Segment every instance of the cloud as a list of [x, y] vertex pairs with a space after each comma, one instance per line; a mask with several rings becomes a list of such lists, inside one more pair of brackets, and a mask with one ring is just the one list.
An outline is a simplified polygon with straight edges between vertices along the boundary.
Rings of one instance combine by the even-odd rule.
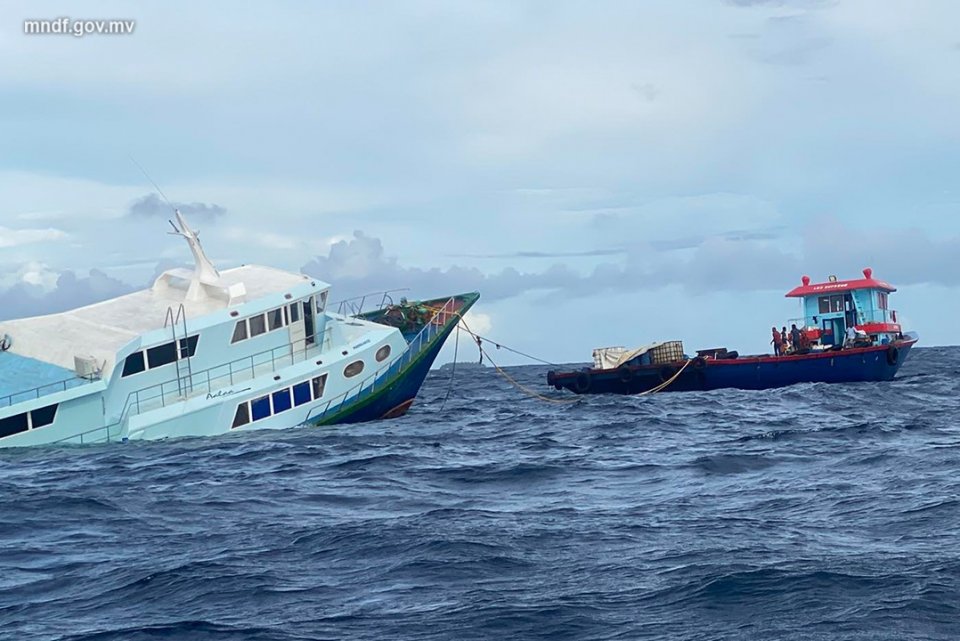
[[428, 269], [405, 267], [395, 258], [387, 256], [380, 240], [356, 230], [352, 239], [333, 244], [327, 257], [317, 257], [302, 267], [303, 272], [334, 284], [335, 299], [390, 289], [409, 288], [413, 297], [428, 297], [479, 289], [486, 301], [501, 300], [537, 292], [560, 294], [567, 298], [585, 297], [603, 293], [633, 293], [677, 286], [694, 295], [718, 292], [785, 291], [805, 273], [824, 281], [829, 273], [845, 278], [856, 278], [864, 266], [873, 266], [879, 277], [904, 285], [928, 283], [952, 286], [960, 285], [960, 265], [953, 259], [960, 251], [960, 237], [932, 239], [920, 231], [860, 231], [849, 229], [834, 220], [823, 220], [812, 226], [800, 237], [755, 233], [719, 235], [702, 239], [694, 246], [664, 251], [645, 244], [626, 249], [625, 260], [617, 263], [600, 263], [585, 273], [560, 263], [541, 271], [523, 271], [510, 267], [488, 274], [474, 268], [458, 266]]
[[800, 267], [799, 259], [779, 249], [778, 244], [762, 240], [740, 240], [718, 237], [705, 240], [688, 255], [673, 255], [645, 246], [628, 249], [624, 264], [601, 263], [587, 273], [581, 273], [561, 263], [538, 272], [526, 272], [509, 267], [488, 275], [476, 268], [458, 266], [428, 269], [403, 267], [396, 258], [386, 255], [381, 240], [356, 230], [352, 239], [332, 244], [328, 256], [319, 256], [301, 267], [303, 272], [331, 283], [338, 299], [384, 290], [409, 288], [413, 296], [435, 296], [479, 289], [487, 301], [505, 299], [531, 292], [560, 292], [569, 297], [584, 297], [607, 291], [633, 292], [679, 285], [694, 293], [718, 290], [730, 291], [778, 288], [793, 280]]
[[6, 227], [0, 226], [0, 248], [7, 248], [43, 242], [59, 240], [66, 237], [66, 233], [58, 229], [53, 228], [41, 229], [11, 229]]
[[476, 254], [447, 254], [451, 257], [474, 258], [519, 259], [565, 258], [570, 257], [589, 257], [622, 255], [627, 251], [622, 248], [610, 248], [606, 249], [597, 249], [580, 251], [556, 252], [532, 251], [522, 251], [502, 253]]
[[79, 277], [72, 271], [67, 271], [60, 274], [53, 289], [48, 290], [40, 284], [23, 281], [6, 290], [0, 292], [0, 320], [28, 317], [60, 312], [130, 293], [135, 288], [107, 275], [101, 271], [92, 269], [87, 276]]
[[197, 202], [189, 203], [174, 202], [168, 203], [160, 198], [156, 193], [149, 193], [131, 204], [128, 211], [128, 216], [145, 218], [154, 217], [171, 217], [174, 209], [179, 209], [187, 219], [212, 220], [224, 215], [227, 210], [222, 206], [215, 204], [209, 204]]

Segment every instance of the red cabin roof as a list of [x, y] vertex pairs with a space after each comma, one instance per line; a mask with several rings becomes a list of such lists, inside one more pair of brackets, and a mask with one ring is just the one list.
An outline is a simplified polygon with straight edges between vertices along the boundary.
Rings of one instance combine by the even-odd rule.
[[802, 276], [802, 285], [795, 288], [787, 293], [785, 297], [803, 297], [821, 294], [867, 289], [873, 289], [888, 292], [895, 292], [896, 288], [888, 283], [872, 278], [872, 268], [864, 268], [863, 273], [864, 278], [858, 279], [811, 284], [809, 276]]

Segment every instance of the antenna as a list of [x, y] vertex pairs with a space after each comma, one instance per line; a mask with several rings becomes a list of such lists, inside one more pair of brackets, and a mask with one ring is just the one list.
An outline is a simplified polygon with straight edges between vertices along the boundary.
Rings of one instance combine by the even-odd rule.
[[173, 211], [177, 222], [167, 219], [173, 230], [169, 233], [183, 237], [187, 242], [194, 257], [195, 267], [192, 279], [186, 295], [186, 300], [199, 300], [203, 295], [201, 286], [205, 284], [216, 284], [220, 278], [220, 274], [206, 255], [200, 243], [199, 232], [190, 228], [182, 214], [166, 196], [162, 190], [141, 165], [130, 154], [129, 159], [134, 163], [162, 197]]
[[175, 209], [175, 208], [171, 201], [167, 198], [165, 194], [159, 186], [150, 176], [142, 166], [136, 160], [132, 155], [128, 155], [129, 159], [134, 163], [153, 186], [170, 207], [171, 209]]

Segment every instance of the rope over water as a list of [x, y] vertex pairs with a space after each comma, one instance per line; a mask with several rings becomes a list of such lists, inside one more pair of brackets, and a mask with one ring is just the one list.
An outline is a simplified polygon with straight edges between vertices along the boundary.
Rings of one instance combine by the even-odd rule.
[[[565, 399], [552, 398], [539, 393], [521, 384], [512, 377], [491, 358], [489, 353], [483, 347], [483, 341], [494, 344], [497, 349], [503, 349], [547, 365], [558, 365], [552, 362], [541, 359], [514, 349], [473, 332], [469, 327], [460, 311], [447, 312], [460, 319], [457, 325], [457, 339], [455, 343], [454, 364], [449, 386], [441, 407], [441, 411], [451, 391], [455, 372], [460, 325], [462, 325], [465, 332], [475, 338], [482, 359], [484, 355], [494, 367], [498, 374], [521, 391], [535, 398], [557, 404], [567, 404], [579, 402], [581, 398]], [[644, 396], [660, 392], [670, 386], [694, 360], [689, 358], [670, 378], [653, 388], [635, 395]], [[428, 309], [437, 312], [446, 310], [429, 306], [424, 306]]]

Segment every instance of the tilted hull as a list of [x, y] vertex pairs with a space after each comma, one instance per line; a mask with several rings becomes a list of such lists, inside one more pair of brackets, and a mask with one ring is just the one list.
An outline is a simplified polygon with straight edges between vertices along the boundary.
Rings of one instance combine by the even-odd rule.
[[[411, 406], [443, 345], [461, 318], [480, 297], [476, 293], [457, 295], [451, 299], [437, 299], [420, 302], [431, 309], [438, 309], [451, 300], [448, 317], [432, 340], [423, 346], [407, 366], [381, 385], [373, 388], [366, 394], [361, 394], [351, 403], [338, 410], [330, 410], [307, 419], [310, 423], [321, 425], [344, 423], [355, 423], [403, 416]], [[379, 323], [384, 317], [384, 309], [359, 315], [366, 320]], [[403, 334], [408, 341], [415, 342], [419, 332], [408, 331]]]
[[[130, 395], [119, 418], [110, 418], [103, 415], [103, 400], [110, 391], [105, 380], [63, 390], [10, 406], [8, 410], [24, 417], [36, 408], [56, 403], [56, 420], [49, 426], [0, 435], [0, 448], [52, 444], [81, 444], [215, 435], [255, 429], [281, 429], [307, 425], [326, 425], [363, 422], [400, 416], [410, 408], [438, 353], [463, 314], [478, 300], [479, 294], [471, 293], [416, 303], [429, 311], [406, 325], [401, 333], [389, 323], [379, 324], [386, 309], [340, 319], [346, 326], [363, 321], [370, 330], [349, 342], [296, 354], [285, 350], [266, 354], [242, 368], [230, 367], [211, 379], [208, 371], [195, 372], [187, 377]], [[342, 377], [346, 367], [360, 359], [368, 363], [365, 373], [349, 380]], [[249, 407], [247, 420], [238, 425], [238, 406]], [[395, 343], [382, 361], [377, 356], [390, 340]], [[313, 389], [310, 384], [322, 377], [326, 384], [320, 389]], [[257, 418], [255, 406], [272, 408]]]

